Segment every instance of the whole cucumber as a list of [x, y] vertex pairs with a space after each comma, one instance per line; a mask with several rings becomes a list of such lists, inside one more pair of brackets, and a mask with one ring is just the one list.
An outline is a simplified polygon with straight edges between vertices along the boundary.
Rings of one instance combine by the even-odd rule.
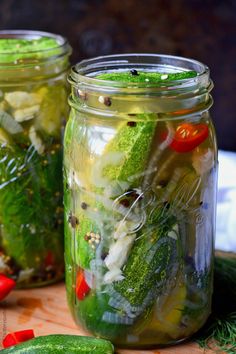
[[114, 348], [111, 342], [103, 339], [84, 336], [74, 335], [56, 334], [54, 335], [40, 336], [33, 339], [17, 345], [2, 350], [3, 354], [56, 354], [94, 354], [114, 354]]

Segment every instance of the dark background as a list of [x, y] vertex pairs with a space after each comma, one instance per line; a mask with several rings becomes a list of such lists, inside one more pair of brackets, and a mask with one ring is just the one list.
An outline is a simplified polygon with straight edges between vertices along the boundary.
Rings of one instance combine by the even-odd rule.
[[210, 67], [215, 86], [213, 93], [215, 103], [212, 109], [212, 115], [216, 128], [220, 149], [236, 150], [236, 116], [235, 112], [236, 94], [236, 0], [142, 0], [50, 0], [0, 0], [0, 29], [37, 29], [62, 34], [68, 38], [73, 48], [72, 63], [88, 57], [113, 53], [148, 52], [186, 56], [202, 61]]

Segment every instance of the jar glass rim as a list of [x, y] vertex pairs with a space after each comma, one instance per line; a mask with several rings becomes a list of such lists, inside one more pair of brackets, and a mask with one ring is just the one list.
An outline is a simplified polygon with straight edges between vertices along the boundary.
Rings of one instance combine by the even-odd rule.
[[[101, 56], [83, 60], [72, 67], [69, 79], [70, 83], [75, 85], [78, 83], [82, 83], [86, 85], [127, 88], [127, 87], [132, 88], [142, 88], [146, 87], [155, 88], [161, 88], [171, 86], [179, 87], [196, 85], [196, 81], [206, 87], [209, 85], [209, 76], [210, 72], [208, 67], [204, 64], [194, 59], [163, 54], [139, 53], [133, 53], [131, 54], [118, 54]], [[104, 80], [96, 78], [96, 75], [113, 70], [126, 71], [133, 68], [148, 71], [157, 69], [163, 73], [185, 71], [193, 70], [197, 72], [197, 77], [174, 80], [163, 80], [163, 82], [153, 83], [141, 82], [131, 82]]]

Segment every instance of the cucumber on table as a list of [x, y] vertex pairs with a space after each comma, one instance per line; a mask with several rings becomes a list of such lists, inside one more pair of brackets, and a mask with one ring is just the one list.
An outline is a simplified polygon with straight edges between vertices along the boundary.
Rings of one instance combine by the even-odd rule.
[[56, 334], [57, 335], [40, 336], [33, 339], [17, 345], [2, 350], [2, 354], [83, 354], [114, 354], [114, 348], [112, 343], [106, 340], [97, 338], [83, 336]]

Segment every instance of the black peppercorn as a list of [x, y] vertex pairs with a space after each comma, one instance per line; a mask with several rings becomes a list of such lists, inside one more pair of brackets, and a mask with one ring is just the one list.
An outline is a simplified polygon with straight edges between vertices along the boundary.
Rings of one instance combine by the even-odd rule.
[[130, 73], [134, 76], [135, 76], [139, 75], [137, 71], [138, 70], [132, 69], [131, 68]]
[[107, 106], [111, 106], [111, 102], [112, 103], [110, 98], [108, 97], [104, 97], [104, 104]]
[[87, 209], [88, 205], [84, 202], [81, 203], [81, 208], [85, 210]]
[[70, 224], [72, 228], [76, 228], [76, 227], [79, 223], [79, 221], [77, 217], [73, 215], [72, 215], [71, 211], [68, 218], [68, 221]]
[[126, 207], [126, 208], [130, 206], [130, 201], [127, 199], [122, 199], [118, 202], [123, 206]]
[[127, 125], [131, 127], [136, 127], [137, 123], [133, 121], [129, 121], [128, 123], [127, 121]]
[[77, 93], [78, 97], [82, 100], [86, 101], [88, 98], [88, 94], [87, 93], [80, 90], [78, 90]]

